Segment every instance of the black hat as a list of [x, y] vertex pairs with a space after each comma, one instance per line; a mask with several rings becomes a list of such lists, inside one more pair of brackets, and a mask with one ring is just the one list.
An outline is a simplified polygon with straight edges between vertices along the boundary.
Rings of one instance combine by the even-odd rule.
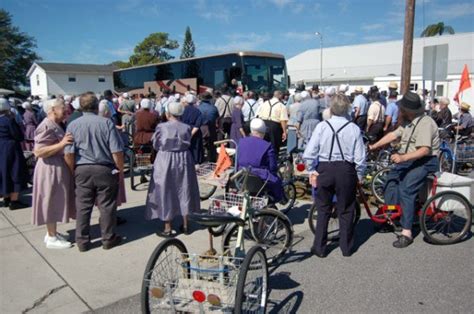
[[416, 93], [411, 92], [407, 92], [407, 93], [403, 95], [402, 99], [397, 102], [397, 104], [399, 107], [404, 109], [408, 111], [415, 112], [423, 111], [424, 107], [420, 98]]
[[105, 90], [104, 93], [104, 97], [113, 97], [113, 94], [111, 90]]
[[304, 91], [305, 89], [305, 84], [303, 83], [298, 83], [296, 87], [296, 91], [299, 92]]
[[319, 85], [317, 84], [313, 84], [312, 89], [314, 91], [319, 91]]

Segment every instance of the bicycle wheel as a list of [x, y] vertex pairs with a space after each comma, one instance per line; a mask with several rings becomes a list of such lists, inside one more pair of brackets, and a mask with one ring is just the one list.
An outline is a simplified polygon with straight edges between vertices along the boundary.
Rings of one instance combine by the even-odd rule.
[[444, 151], [445, 152], [441, 151], [438, 157], [441, 173], [442, 172], [452, 172], [452, 163], [453, 161], [448, 154], [448, 152]]
[[461, 241], [467, 235], [470, 230], [472, 221], [472, 207], [468, 200], [460, 193], [452, 191], [443, 191], [435, 195], [428, 199], [421, 210], [420, 223], [421, 230], [424, 236], [430, 243], [437, 244], [452, 244]]
[[[337, 217], [337, 213], [334, 205], [334, 207], [329, 220], [327, 232], [328, 236], [327, 237], [328, 241], [335, 241], [339, 239], [339, 221]], [[314, 202], [309, 212], [308, 219], [309, 227], [313, 234], [315, 233], [317, 222], [317, 208]], [[354, 216], [353, 227], [355, 227], [360, 219], [361, 212], [360, 203], [356, 202], [355, 214]]]
[[236, 288], [235, 306], [234, 313], [265, 313], [268, 294], [268, 267], [264, 250], [258, 246], [253, 246], [247, 253], [242, 263]]
[[189, 262], [187, 259], [187, 250], [183, 242], [177, 239], [168, 239], [161, 242], [155, 249], [149, 259], [145, 269], [141, 291], [141, 303], [142, 313], [159, 313], [159, 308], [160, 300], [166, 295], [166, 289], [173, 289], [178, 283], [179, 279], [184, 278], [189, 278]]
[[275, 204], [276, 208], [280, 211], [286, 214], [288, 212], [292, 209], [296, 201], [296, 194], [297, 194], [295, 185], [293, 183], [289, 182], [283, 184], [283, 188], [286, 199], [279, 202]]
[[380, 151], [377, 157], [375, 165], [376, 170], [378, 171], [382, 169], [387, 168], [391, 163], [390, 159], [391, 155], [389, 151], [387, 150], [383, 150], [381, 151]]
[[384, 204], [384, 190], [386, 181], [386, 177], [388, 174], [390, 170], [390, 168], [385, 168], [380, 170], [375, 174], [371, 183], [371, 188], [372, 194], [375, 198], [378, 203], [383, 204]]
[[210, 185], [212, 184], [205, 183], [199, 180], [198, 181], [200, 197], [201, 200], [206, 200], [210, 198], [215, 192], [217, 188], [215, 185]]

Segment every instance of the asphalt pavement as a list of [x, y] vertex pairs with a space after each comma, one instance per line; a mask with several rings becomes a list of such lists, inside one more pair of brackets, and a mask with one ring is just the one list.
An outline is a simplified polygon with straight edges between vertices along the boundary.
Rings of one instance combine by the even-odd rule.
[[[393, 234], [376, 233], [372, 222], [363, 214], [356, 230], [356, 251], [352, 257], [343, 257], [338, 247], [332, 244], [328, 258], [323, 259], [310, 255], [309, 251], [313, 238], [306, 217], [310, 204], [306, 201], [299, 201], [296, 207], [289, 214], [295, 233], [293, 250], [286, 255], [279, 265], [271, 268], [268, 313], [397, 313], [401, 312], [416, 313], [420, 312], [443, 313], [472, 313], [474, 306], [474, 241], [470, 238], [456, 245], [439, 246], [426, 243], [421, 235], [417, 236], [413, 245], [403, 250], [393, 248], [391, 244], [396, 238]], [[118, 232], [126, 238], [122, 245], [106, 252], [100, 246], [98, 222], [98, 211], [93, 212], [92, 233], [95, 245], [89, 252], [80, 253], [76, 247], [66, 250], [47, 250], [43, 242], [45, 228], [31, 225], [31, 208], [11, 211], [4, 207], [0, 211], [0, 313], [140, 313], [139, 296], [141, 281], [148, 257], [161, 240], [155, 233], [161, 225], [155, 221], [144, 221], [145, 190], [132, 192], [129, 188], [127, 194], [128, 202], [119, 210], [119, 215], [129, 221], [118, 228]], [[180, 235], [190, 252], [203, 253], [207, 248], [207, 231], [200, 229], [188, 236]], [[73, 236], [74, 226], [73, 220], [70, 224], [60, 224], [58, 229]], [[25, 195], [23, 200], [30, 200], [32, 195]], [[221, 239], [216, 239], [217, 248]]]

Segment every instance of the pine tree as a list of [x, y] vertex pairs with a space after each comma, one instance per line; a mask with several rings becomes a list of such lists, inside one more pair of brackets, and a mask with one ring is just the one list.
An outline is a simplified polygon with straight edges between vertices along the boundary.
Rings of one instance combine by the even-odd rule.
[[184, 42], [180, 58], [181, 59], [191, 58], [195, 56], [195, 46], [192, 37], [191, 31], [189, 25], [186, 29]]

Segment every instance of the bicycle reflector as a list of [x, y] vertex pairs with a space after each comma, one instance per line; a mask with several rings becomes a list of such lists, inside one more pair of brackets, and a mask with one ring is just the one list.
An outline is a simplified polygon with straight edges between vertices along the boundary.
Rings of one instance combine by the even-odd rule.
[[304, 171], [305, 169], [306, 168], [304, 163], [299, 163], [296, 165], [296, 169], [300, 172]]
[[203, 303], [206, 299], [206, 296], [203, 291], [197, 290], [195, 291], [194, 291], [192, 295], [193, 295], [193, 299], [199, 303]]
[[155, 298], [163, 298], [164, 294], [164, 293], [163, 289], [159, 288], [152, 288], [150, 291], [152, 296]]
[[221, 301], [219, 297], [217, 295], [213, 294], [209, 294], [207, 298], [207, 300], [211, 305], [215, 306], [219, 306], [221, 305]]

